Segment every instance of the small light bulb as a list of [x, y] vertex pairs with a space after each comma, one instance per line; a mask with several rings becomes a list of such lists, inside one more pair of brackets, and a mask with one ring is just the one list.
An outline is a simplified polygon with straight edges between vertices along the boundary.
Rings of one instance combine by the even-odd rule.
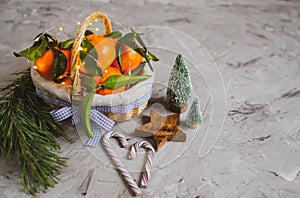
[[78, 20], [77, 25], [80, 25], [80, 22]]
[[60, 29], [58, 30], [63, 31], [63, 28], [61, 27], [58, 28]]

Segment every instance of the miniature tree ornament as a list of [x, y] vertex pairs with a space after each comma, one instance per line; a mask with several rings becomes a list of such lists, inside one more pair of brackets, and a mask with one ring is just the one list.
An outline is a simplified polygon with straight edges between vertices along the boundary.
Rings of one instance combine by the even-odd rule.
[[202, 123], [203, 118], [202, 113], [200, 109], [200, 101], [198, 97], [195, 97], [195, 98], [191, 106], [186, 118], [186, 123], [189, 128], [193, 128], [194, 129], [198, 127], [198, 125]]
[[167, 93], [167, 99], [170, 105], [170, 110], [177, 113], [181, 113], [187, 110], [187, 105], [192, 95], [192, 86], [189, 71], [185, 63], [183, 56], [179, 53], [176, 58], [176, 60], [171, 72], [168, 84]]

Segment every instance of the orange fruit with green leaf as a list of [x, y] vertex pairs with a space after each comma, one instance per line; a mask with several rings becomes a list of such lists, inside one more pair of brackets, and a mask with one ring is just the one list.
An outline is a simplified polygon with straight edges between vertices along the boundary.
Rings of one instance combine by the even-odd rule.
[[[77, 65], [81, 74], [86, 76], [90, 76], [96, 78], [97, 88], [95, 87], [96, 93], [103, 95], [118, 93], [125, 90], [133, 84], [140, 82], [149, 78], [147, 75], [141, 76], [145, 64], [147, 62], [152, 70], [150, 60], [159, 60], [147, 50], [138, 33], [132, 31], [128, 33], [123, 36], [121, 32], [116, 31], [106, 36], [99, 34], [94, 34], [90, 32], [84, 37], [81, 43], [80, 55], [77, 58]], [[71, 83], [69, 76], [71, 68], [71, 62], [70, 64], [72, 47], [74, 43], [74, 39], [69, 39], [59, 43], [56, 38], [46, 33], [42, 33], [36, 37], [33, 46], [24, 50], [19, 53], [15, 53], [16, 56], [23, 56], [33, 61], [40, 75], [46, 78], [62, 84], [70, 85]]]
[[[118, 76], [122, 75], [122, 74], [118, 68], [113, 66], [109, 66], [104, 70], [102, 72], [102, 76], [100, 77], [98, 76], [94, 77], [96, 78], [97, 85], [100, 85], [104, 83], [110, 76]], [[123, 91], [127, 88], [124, 86], [121, 87], [116, 89], [112, 89], [106, 88], [104, 87], [96, 91], [96, 93], [102, 95], [106, 95], [116, 93], [118, 93]]]
[[37, 68], [37, 71], [43, 76], [48, 79], [52, 79], [55, 77], [53, 73], [53, 68], [55, 59], [54, 50], [58, 51], [58, 54], [59, 52], [61, 57], [62, 55], [62, 53], [65, 57], [65, 63], [61, 63], [65, 65], [62, 65], [64, 71], [62, 74], [58, 74], [57, 79], [60, 79], [65, 77], [70, 73], [71, 65], [70, 61], [71, 57], [71, 51], [69, 50], [63, 50], [56, 47], [55, 46], [53, 51], [53, 49], [49, 49], [40, 57], [36, 60], [35, 59], [34, 64]]
[[116, 56], [116, 49], [115, 47], [116, 43], [113, 38], [103, 36], [99, 34], [91, 34], [85, 37], [88, 39], [95, 49], [97, 53], [98, 57], [97, 62], [97, 66], [101, 68], [103, 70], [105, 70], [105, 68], [111, 65], [114, 60]]
[[37, 68], [37, 71], [44, 77], [48, 79], [51, 79], [52, 73], [52, 67], [54, 60], [54, 55], [53, 51], [49, 49], [39, 58], [34, 62], [34, 64]]
[[121, 45], [121, 67], [119, 63], [118, 64], [118, 59], [115, 59], [113, 63], [111, 64], [114, 66], [119, 67], [123, 74], [124, 73], [125, 73], [133, 70], [140, 65], [143, 61], [143, 57], [133, 49], [126, 45]]

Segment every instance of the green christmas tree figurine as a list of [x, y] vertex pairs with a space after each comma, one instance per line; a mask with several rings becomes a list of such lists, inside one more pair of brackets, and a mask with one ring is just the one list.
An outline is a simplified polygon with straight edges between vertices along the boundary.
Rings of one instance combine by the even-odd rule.
[[198, 97], [195, 97], [194, 102], [193, 100], [192, 106], [191, 106], [186, 118], [186, 122], [187, 126], [194, 129], [198, 127], [198, 125], [202, 123], [203, 117], [200, 108], [200, 101]]
[[190, 76], [189, 72], [184, 60], [183, 56], [180, 54], [176, 57], [176, 60], [171, 72], [167, 90], [167, 99], [170, 105], [170, 110], [177, 113], [181, 113], [185, 111], [186, 111], [188, 102], [190, 100], [192, 93], [192, 88]]

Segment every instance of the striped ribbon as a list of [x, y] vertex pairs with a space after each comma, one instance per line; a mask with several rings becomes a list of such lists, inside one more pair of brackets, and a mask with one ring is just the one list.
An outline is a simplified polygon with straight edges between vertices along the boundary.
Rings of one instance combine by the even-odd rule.
[[[90, 114], [90, 118], [93, 124], [93, 138], [91, 138], [87, 141], [86, 146], [93, 147], [98, 145], [102, 136], [102, 129], [104, 129], [111, 132], [116, 122], [107, 117], [101, 112], [116, 113], [125, 113], [131, 110], [140, 106], [150, 99], [152, 92], [152, 88], [149, 92], [142, 97], [126, 105], [114, 106], [100, 106], [92, 107]], [[52, 110], [50, 113], [56, 122], [60, 122], [69, 118], [73, 119], [72, 120], [72, 124], [76, 124], [80, 121], [77, 115], [78, 108], [72, 107], [71, 103], [62, 100], [43, 91], [37, 88], [36, 90], [37, 95], [46, 101], [57, 106], [59, 106], [62, 108]]]

